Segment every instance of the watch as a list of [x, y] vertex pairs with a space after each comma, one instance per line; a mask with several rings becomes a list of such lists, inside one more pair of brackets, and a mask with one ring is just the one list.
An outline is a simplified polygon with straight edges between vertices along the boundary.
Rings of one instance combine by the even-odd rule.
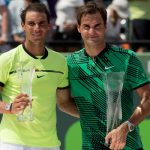
[[126, 121], [126, 122], [128, 126], [129, 132], [132, 132], [133, 131], [135, 126], [129, 121]]
[[12, 105], [12, 103], [7, 103], [4, 108], [5, 110], [10, 111], [11, 111]]

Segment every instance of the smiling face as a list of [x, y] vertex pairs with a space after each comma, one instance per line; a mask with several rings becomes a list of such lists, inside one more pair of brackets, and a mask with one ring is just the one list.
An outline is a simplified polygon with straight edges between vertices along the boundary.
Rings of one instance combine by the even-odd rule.
[[25, 32], [26, 36], [26, 42], [37, 43], [44, 43], [45, 41], [46, 36], [49, 30], [50, 26], [48, 22], [46, 14], [44, 13], [33, 11], [28, 11], [26, 14], [25, 18], [25, 22], [23, 23], [22, 21], [22, 26]]
[[106, 27], [102, 18], [99, 12], [92, 14], [87, 14], [82, 16], [80, 25], [78, 25], [78, 31], [80, 32], [85, 45], [91, 46], [95, 46], [101, 44], [103, 44], [105, 41], [105, 37]]

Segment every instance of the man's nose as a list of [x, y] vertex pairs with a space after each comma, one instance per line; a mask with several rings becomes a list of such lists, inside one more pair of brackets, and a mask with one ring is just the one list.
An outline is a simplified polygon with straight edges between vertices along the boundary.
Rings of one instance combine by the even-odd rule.
[[89, 31], [90, 34], [96, 33], [95, 32], [94, 28], [90, 28]]
[[40, 27], [40, 25], [39, 24], [35, 24], [35, 29], [39, 29]]

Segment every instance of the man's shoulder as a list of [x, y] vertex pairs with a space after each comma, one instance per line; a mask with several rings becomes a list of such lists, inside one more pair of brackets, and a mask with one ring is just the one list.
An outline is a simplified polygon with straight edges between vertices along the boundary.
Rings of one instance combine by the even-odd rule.
[[109, 45], [109, 48], [113, 51], [111, 52], [116, 52], [129, 55], [134, 55], [135, 54], [133, 50], [129, 49], [122, 48], [121, 46]]
[[51, 58], [63, 60], [66, 59], [64, 54], [61, 53], [53, 50], [49, 48], [46, 48], [48, 52], [48, 54]]
[[22, 46], [20, 45], [8, 51], [1, 54], [0, 56], [1, 58], [10, 59], [13, 57], [15, 57], [16, 54], [18, 50], [22, 48]]
[[68, 54], [67, 59], [70, 59], [74, 57], [74, 58], [78, 58], [80, 56], [84, 54], [84, 48], [78, 51], [76, 51], [72, 53]]
[[4, 67], [2, 68], [9, 69], [14, 65], [17, 60], [19, 55], [17, 54], [19, 54], [18, 51], [19, 48], [17, 48], [21, 46], [17, 46], [17, 47], [6, 52], [1, 55], [0, 56], [0, 65]]

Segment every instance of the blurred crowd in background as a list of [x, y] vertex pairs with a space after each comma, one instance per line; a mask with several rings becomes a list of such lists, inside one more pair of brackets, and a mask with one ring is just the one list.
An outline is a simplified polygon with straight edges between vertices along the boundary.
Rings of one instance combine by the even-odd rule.
[[[45, 4], [48, 8], [51, 14], [51, 29], [47, 37], [46, 42], [47, 46], [52, 48], [57, 51], [67, 52], [72, 51], [79, 50], [79, 46], [82, 42], [81, 37], [76, 28], [77, 24], [76, 19], [76, 10], [82, 5], [91, 0], [0, 0], [0, 54], [11, 49], [17, 45], [24, 42], [25, 36], [21, 26], [21, 21], [19, 16], [22, 9], [31, 3], [37, 2], [41, 2]], [[131, 49], [136, 52], [150, 52], [150, 32], [149, 28], [150, 24], [150, 10], [149, 8], [150, 4], [150, 0], [96, 0], [99, 4], [104, 6], [107, 10], [108, 18], [107, 22], [106, 41], [110, 43], [124, 47], [126, 49]]]

